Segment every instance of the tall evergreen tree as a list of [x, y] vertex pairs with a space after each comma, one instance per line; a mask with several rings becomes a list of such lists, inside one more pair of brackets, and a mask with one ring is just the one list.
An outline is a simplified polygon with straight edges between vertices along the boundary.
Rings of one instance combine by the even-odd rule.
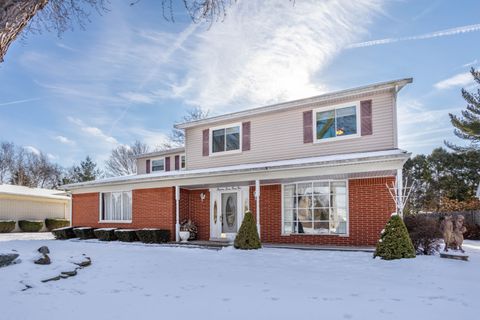
[[66, 176], [63, 180], [64, 184], [73, 183], [83, 182], [95, 180], [102, 176], [102, 171], [96, 167], [97, 165], [88, 155], [85, 160], [81, 162], [79, 166], [74, 166], [70, 168]]
[[[462, 95], [467, 103], [466, 109], [461, 112], [462, 116], [458, 116], [453, 114], [449, 114], [452, 124], [455, 128], [453, 133], [460, 138], [469, 141], [470, 145], [466, 147], [462, 147], [449, 142], [445, 141], [446, 145], [456, 151], [462, 152], [470, 150], [480, 150], [480, 89], [477, 89], [477, 93], [468, 92], [464, 87], [462, 90]], [[476, 83], [480, 85], [480, 72], [472, 68], [470, 71]]]

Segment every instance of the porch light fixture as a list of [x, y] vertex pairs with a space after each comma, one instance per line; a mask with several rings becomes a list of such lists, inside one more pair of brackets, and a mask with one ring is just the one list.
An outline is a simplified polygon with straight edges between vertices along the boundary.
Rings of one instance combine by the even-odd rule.
[[202, 202], [204, 201], [206, 197], [205, 193], [202, 192], [200, 195], [200, 198]]

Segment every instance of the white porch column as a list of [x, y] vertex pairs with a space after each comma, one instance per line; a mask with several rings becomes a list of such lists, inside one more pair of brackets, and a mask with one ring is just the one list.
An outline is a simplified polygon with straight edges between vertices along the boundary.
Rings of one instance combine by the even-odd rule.
[[176, 207], [175, 205], [176, 211], [176, 215], [175, 234], [175, 241], [178, 242], [180, 241], [179, 234], [180, 229], [179, 216], [179, 210], [180, 192], [180, 188], [179, 186], [175, 186], [175, 195]]
[[397, 196], [397, 213], [399, 216], [403, 218], [403, 173], [402, 169], [397, 169], [397, 188], [396, 192]]
[[257, 228], [259, 236], [259, 239], [261, 234], [260, 225], [260, 181], [257, 179], [255, 182], [255, 193], [256, 207], [255, 205], [256, 211], [256, 216]]

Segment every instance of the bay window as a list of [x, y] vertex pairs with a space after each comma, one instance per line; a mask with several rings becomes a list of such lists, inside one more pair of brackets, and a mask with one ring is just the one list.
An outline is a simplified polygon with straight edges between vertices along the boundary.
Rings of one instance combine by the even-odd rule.
[[343, 235], [347, 234], [348, 217], [347, 210], [348, 195], [347, 194], [347, 181], [314, 181], [312, 182], [306, 182], [287, 184], [283, 184], [283, 234], [332, 234]]
[[359, 103], [352, 103], [354, 104], [338, 106], [332, 109], [320, 109], [314, 112], [315, 116], [316, 132], [315, 136], [317, 141], [324, 141], [329, 139], [349, 136], [353, 137], [358, 135], [360, 123], [359, 122]]
[[240, 125], [234, 125], [220, 128], [215, 128], [211, 130], [211, 154], [219, 153], [235, 151], [240, 151], [240, 138], [241, 132]]
[[101, 193], [101, 210], [100, 221], [128, 222], [132, 220], [132, 191], [124, 191], [122, 192], [109, 192]]

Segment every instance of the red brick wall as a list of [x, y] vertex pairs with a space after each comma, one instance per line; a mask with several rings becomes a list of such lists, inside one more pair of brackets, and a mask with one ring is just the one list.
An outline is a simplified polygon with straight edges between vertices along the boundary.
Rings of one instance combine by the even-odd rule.
[[173, 240], [175, 236], [175, 191], [173, 187], [166, 188], [144, 189], [132, 190], [132, 223], [99, 223], [99, 193], [77, 194], [73, 194], [72, 207], [72, 224], [75, 226], [86, 226], [98, 228], [114, 227], [117, 228], [156, 228], [167, 229], [171, 231], [171, 239]]
[[[261, 241], [267, 243], [291, 243], [329, 245], [345, 245], [370, 246], [376, 244], [380, 232], [384, 227], [392, 212], [395, 212], [395, 205], [385, 185], [387, 183], [394, 181], [395, 177], [387, 177], [383, 178], [355, 179], [349, 180], [349, 236], [347, 237], [328, 235], [299, 235], [281, 236], [281, 185], [271, 185], [261, 186], [260, 195], [260, 209]], [[250, 187], [250, 208], [255, 216], [255, 200], [253, 195], [254, 187]]]
[[[184, 205], [180, 204], [181, 211], [179, 215], [183, 218], [188, 218], [192, 220], [192, 222], [196, 224], [198, 228], [198, 240], [209, 240], [210, 236], [210, 194], [208, 189], [202, 189], [200, 190], [185, 190], [181, 195], [181, 203], [188, 200], [188, 205]], [[202, 202], [201, 197], [200, 197], [201, 193], [205, 194], [205, 198]], [[186, 207], [187, 211], [184, 211]]]
[[[395, 177], [386, 177], [382, 178], [356, 179], [349, 180], [349, 237], [322, 235], [299, 235], [281, 236], [281, 185], [269, 185], [261, 186], [260, 217], [262, 242], [271, 243], [289, 243], [312, 244], [341, 245], [374, 245], [391, 214], [396, 208], [385, 184], [394, 181]], [[174, 241], [175, 223], [175, 188], [169, 188], [143, 189], [133, 191], [133, 212], [132, 223], [128, 224], [120, 223], [98, 223], [99, 215], [99, 195], [95, 193], [73, 195], [72, 214], [73, 226], [109, 227], [126, 228], [142, 228], [146, 227], [170, 229]], [[199, 240], [208, 240], [210, 236], [210, 194], [207, 189], [197, 190], [181, 189], [180, 208], [180, 219], [190, 218], [199, 228]], [[250, 187], [250, 208], [255, 217], [255, 208], [254, 187]], [[205, 194], [203, 202], [200, 197], [201, 192]]]

